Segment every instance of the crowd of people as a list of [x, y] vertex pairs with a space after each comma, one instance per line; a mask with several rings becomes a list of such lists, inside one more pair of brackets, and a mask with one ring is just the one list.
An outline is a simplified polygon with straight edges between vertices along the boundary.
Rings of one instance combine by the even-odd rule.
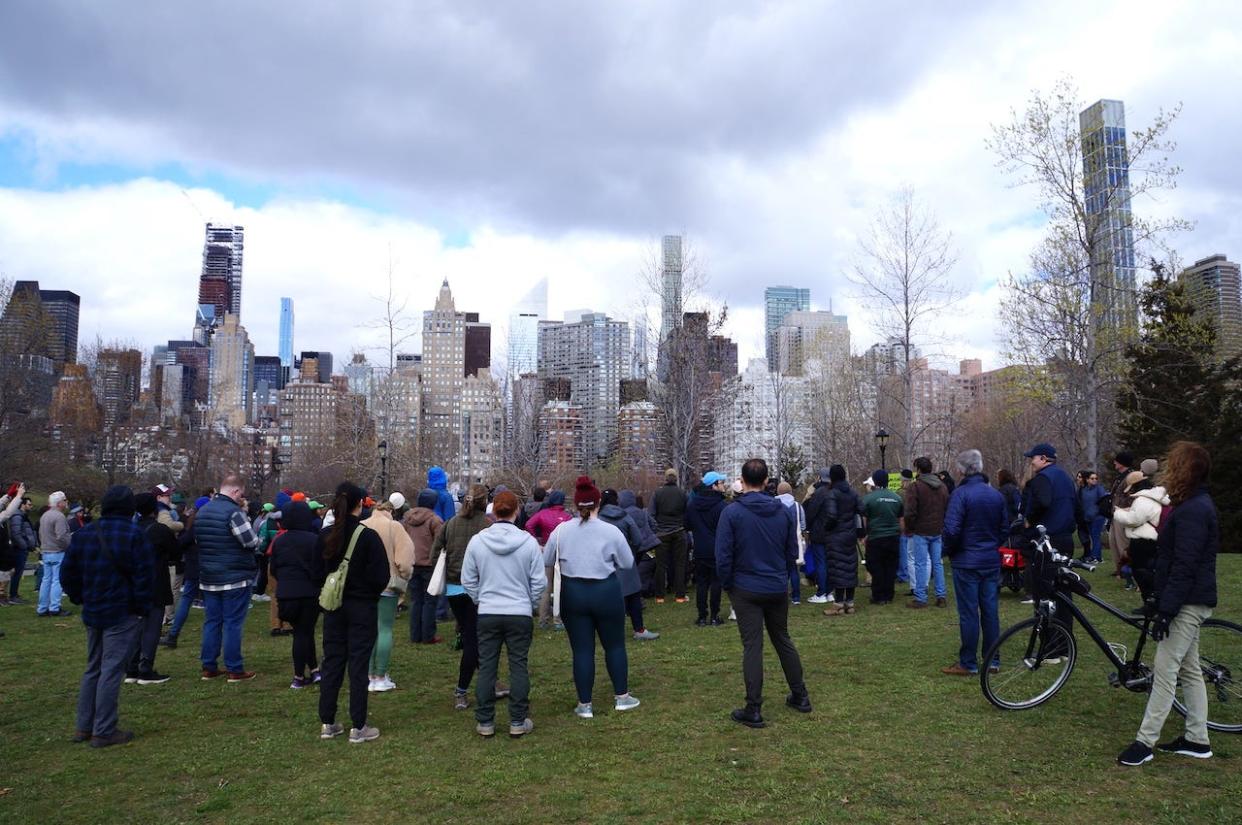
[[[634, 490], [600, 489], [588, 475], [578, 478], [570, 497], [544, 481], [524, 501], [505, 487], [472, 486], [456, 501], [437, 466], [411, 505], [400, 491], [379, 502], [351, 482], [340, 483], [328, 507], [299, 492], [283, 489], [269, 505], [248, 503], [244, 481], [233, 474], [192, 503], [166, 484], [139, 494], [122, 485], [105, 491], [95, 521], [83, 512], [74, 523], [66, 494], [53, 492], [35, 526], [24, 486], [15, 483], [0, 500], [0, 601], [19, 605], [21, 577], [32, 553], [39, 552], [38, 616], [69, 616], [62, 595], [80, 608], [87, 635], [87, 662], [80, 689], [74, 740], [102, 748], [133, 739], [117, 726], [120, 684], [159, 685], [170, 679], [156, 668], [158, 648], [176, 648], [191, 608], [201, 607], [200, 678], [235, 684], [256, 678], [244, 660], [242, 629], [252, 604], [269, 602], [270, 633], [291, 638], [291, 690], [318, 685], [320, 736], [328, 740], [347, 733], [337, 714], [339, 692], [349, 677], [349, 742], [364, 743], [381, 735], [368, 718], [368, 694], [396, 689], [390, 670], [396, 617], [407, 611], [411, 644], [438, 645], [437, 623], [452, 619], [461, 653], [452, 707], [467, 710], [473, 681], [476, 733], [494, 737], [497, 699], [508, 698], [510, 737], [531, 733], [529, 659], [535, 625], [564, 632], [570, 647], [577, 718], [593, 718], [596, 645], [602, 648], [616, 712], [640, 707], [629, 688], [627, 637], [646, 644], [661, 637], [644, 622], [644, 599], [684, 604], [693, 585], [698, 627], [721, 626], [724, 594], [741, 635], [745, 704], [731, 714], [739, 724], [763, 728], [763, 633], [776, 649], [788, 687], [786, 705], [804, 714], [812, 710], [801, 661], [788, 629], [789, 608], [800, 604], [803, 583], [828, 618], [854, 615], [860, 587], [869, 587], [872, 607], [894, 604], [899, 584], [907, 587], [909, 609], [946, 608], [948, 595], [943, 558], [949, 558], [959, 624], [959, 655], [942, 673], [968, 677], [1000, 663], [980, 661], [998, 637], [1002, 547], [1025, 547], [1039, 524], [1056, 551], [1072, 557], [1077, 536], [1084, 561], [1101, 562], [1106, 531], [1118, 579], [1140, 591], [1153, 620], [1155, 686], [1139, 736], [1119, 761], [1138, 765], [1150, 759], [1179, 677], [1189, 711], [1186, 733], [1162, 750], [1208, 756], [1204, 686], [1184, 664], [1197, 654], [1197, 630], [1215, 606], [1216, 513], [1206, 489], [1210, 460], [1201, 446], [1179, 442], [1161, 465], [1120, 450], [1114, 458], [1115, 481], [1106, 489], [1094, 469], [1071, 476], [1058, 464], [1055, 446], [1041, 442], [1028, 451], [1025, 484], [1001, 469], [993, 485], [977, 449], [959, 453], [952, 474], [922, 456], [897, 475], [877, 469], [855, 491], [840, 464], [824, 468], [800, 496], [759, 458], [746, 462], [736, 480], [712, 470], [687, 489], [670, 469], [649, 504]], [[507, 654], [510, 685], [497, 681], [501, 650]]]

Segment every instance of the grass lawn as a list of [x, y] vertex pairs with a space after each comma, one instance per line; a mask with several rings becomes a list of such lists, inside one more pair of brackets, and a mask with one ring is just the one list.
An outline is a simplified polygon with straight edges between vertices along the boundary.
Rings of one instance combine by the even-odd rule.
[[[0, 822], [245, 822], [253, 821], [608, 822], [1242, 822], [1242, 737], [1214, 734], [1212, 761], [1164, 755], [1141, 769], [1121, 769], [1113, 761], [1137, 730], [1146, 698], [1107, 685], [1108, 663], [1093, 645], [1082, 649], [1071, 682], [1049, 705], [1022, 713], [1002, 713], [985, 702], [977, 680], [941, 676], [939, 668], [954, 661], [958, 643], [955, 608], [911, 611], [901, 606], [871, 607], [864, 588], [858, 614], [828, 619], [812, 604], [791, 608], [793, 635], [803, 658], [815, 713], [803, 716], [783, 707], [784, 686], [774, 654], [768, 649], [766, 730], [749, 730], [729, 721], [728, 712], [741, 704], [740, 645], [735, 627], [695, 629], [693, 605], [649, 605], [648, 624], [665, 635], [655, 643], [629, 643], [631, 686], [643, 707], [623, 715], [612, 711], [602, 657], [597, 672], [595, 720], [574, 719], [568, 644], [561, 633], [539, 632], [532, 653], [534, 733], [523, 740], [482, 740], [473, 733], [473, 713], [450, 708], [458, 655], [445, 646], [415, 647], [400, 633], [391, 672], [402, 690], [371, 697], [371, 719], [384, 736], [364, 746], [318, 739], [317, 690], [289, 691], [289, 640], [268, 638], [266, 604], [251, 611], [244, 644], [247, 666], [261, 675], [239, 686], [198, 680], [197, 645], [202, 611], [193, 611], [178, 651], [160, 651], [157, 667], [175, 678], [164, 686], [123, 686], [121, 723], [139, 734], [130, 746], [96, 751], [69, 743], [85, 643], [77, 615], [61, 622], [36, 619], [31, 606], [0, 609], [0, 716], [4, 737]], [[1220, 558], [1221, 617], [1242, 621], [1242, 556]], [[1092, 578], [1098, 593], [1125, 606], [1138, 601], [1101, 568]], [[1007, 592], [1002, 597], [1002, 628], [1031, 613]], [[1108, 638], [1132, 644], [1133, 632], [1102, 615]], [[1165, 736], [1180, 734], [1180, 717], [1173, 714]], [[340, 719], [348, 724], [344, 691]], [[496, 721], [508, 722], [503, 702]]]

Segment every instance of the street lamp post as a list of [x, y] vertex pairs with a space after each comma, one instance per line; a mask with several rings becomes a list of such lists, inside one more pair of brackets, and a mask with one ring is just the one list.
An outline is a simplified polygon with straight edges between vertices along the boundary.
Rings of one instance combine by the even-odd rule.
[[881, 459], [881, 470], [886, 471], [886, 447], [889, 434], [882, 426], [876, 433], [874, 437], [878, 445]]
[[388, 494], [386, 489], [387, 483], [386, 465], [387, 461], [387, 445], [386, 440], [381, 440], [378, 445], [379, 455], [381, 466], [381, 474], [380, 478], [381, 490], [381, 498], [385, 498]]
[[275, 454], [272, 458], [271, 465], [277, 491], [280, 491], [280, 478], [283, 461], [279, 454]]

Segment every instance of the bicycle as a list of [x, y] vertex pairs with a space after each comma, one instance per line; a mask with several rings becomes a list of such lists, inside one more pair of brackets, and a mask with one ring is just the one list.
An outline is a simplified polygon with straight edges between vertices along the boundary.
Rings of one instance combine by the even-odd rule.
[[[1140, 615], [1128, 613], [1092, 593], [1090, 584], [1071, 568], [1093, 571], [1095, 566], [1058, 554], [1053, 548], [1044, 528], [1040, 525], [1030, 561], [1036, 593], [1035, 615], [1005, 630], [987, 652], [980, 673], [981, 688], [988, 701], [1002, 710], [1027, 710], [1047, 702], [1066, 684], [1078, 660], [1077, 639], [1056, 617], [1062, 611], [1077, 621], [1117, 670], [1109, 675], [1110, 685], [1138, 693], [1150, 692], [1153, 679], [1152, 669], [1141, 660], [1155, 612], [1149, 604]], [[1242, 626], [1215, 618], [1206, 620], [1200, 629], [1199, 658], [1208, 696], [1208, 727], [1215, 731], [1242, 732]], [[1068, 594], [1078, 595], [1140, 632], [1132, 657], [1123, 644], [1107, 642]], [[1187, 715], [1180, 693], [1172, 705], [1181, 715]]]

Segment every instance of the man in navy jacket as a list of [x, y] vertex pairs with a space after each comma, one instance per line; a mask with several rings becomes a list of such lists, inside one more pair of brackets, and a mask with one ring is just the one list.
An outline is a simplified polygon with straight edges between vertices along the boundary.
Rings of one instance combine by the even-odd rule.
[[787, 705], [807, 714], [812, 709], [803, 677], [802, 663], [788, 632], [788, 606], [787, 589], [789, 565], [797, 559], [797, 525], [791, 512], [781, 501], [763, 493], [769, 467], [762, 459], [751, 459], [742, 466], [743, 494], [723, 510], [718, 526], [715, 547], [717, 573], [735, 609], [743, 647], [743, 672], [747, 695], [745, 708], [732, 711], [732, 719], [755, 729], [766, 726], [761, 716], [763, 677], [763, 633], [766, 629], [776, 649], [791, 692], [786, 699]]
[[983, 475], [983, 461], [980, 451], [972, 449], [959, 454], [956, 461], [961, 480], [949, 499], [942, 530], [943, 546], [951, 561], [961, 640], [958, 662], [941, 670], [948, 675], [969, 676], [978, 674], [979, 637], [981, 623], [983, 632], [983, 650], [987, 651], [999, 636], [1000, 546], [1007, 533], [1006, 505], [1002, 494], [990, 486]]

